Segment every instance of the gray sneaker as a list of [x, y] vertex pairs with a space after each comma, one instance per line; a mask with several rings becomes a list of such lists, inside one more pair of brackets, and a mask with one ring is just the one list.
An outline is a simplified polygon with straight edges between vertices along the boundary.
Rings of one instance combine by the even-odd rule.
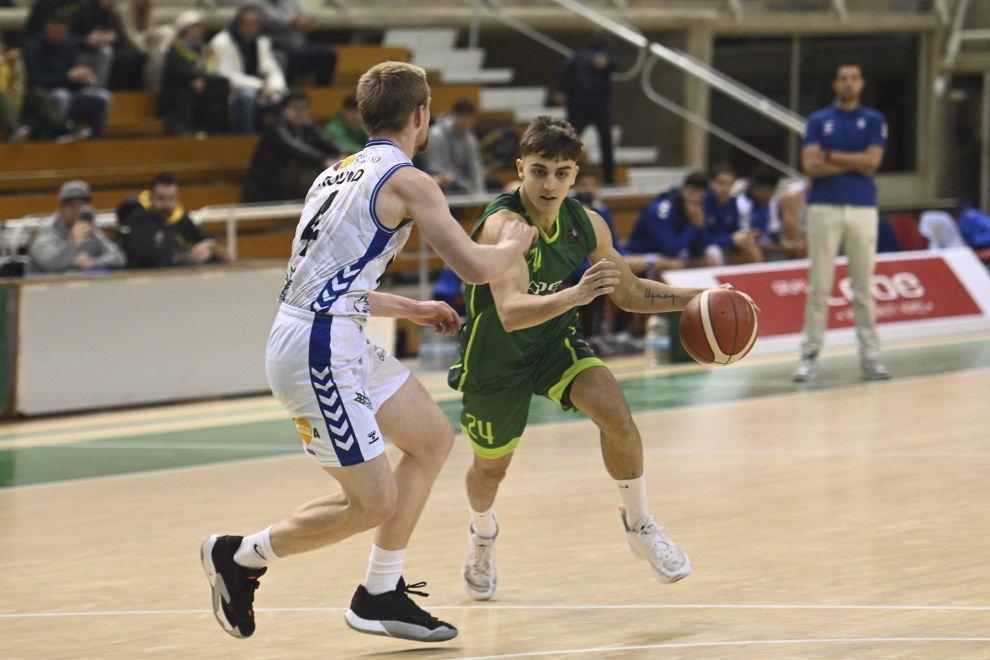
[[792, 376], [793, 382], [808, 382], [816, 379], [818, 375], [818, 368], [817, 359], [812, 357], [804, 357]]
[[883, 365], [878, 359], [861, 358], [861, 377], [866, 380], [885, 380], [891, 378], [891, 374], [885, 365]]

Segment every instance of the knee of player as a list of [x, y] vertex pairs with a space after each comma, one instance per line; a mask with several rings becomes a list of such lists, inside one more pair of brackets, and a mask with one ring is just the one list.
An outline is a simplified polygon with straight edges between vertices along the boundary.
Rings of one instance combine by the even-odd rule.
[[636, 426], [628, 407], [624, 406], [620, 409], [615, 411], [601, 419], [598, 424], [601, 431], [610, 436], [628, 437], [632, 435], [636, 432]]
[[439, 425], [435, 434], [431, 441], [426, 445], [422, 457], [439, 467], [442, 467], [454, 445], [455, 434], [446, 419], [443, 424]]
[[380, 526], [389, 520], [394, 514], [396, 507], [396, 493], [391, 492], [389, 493], [384, 493], [362, 507], [361, 516], [365, 529], [371, 529]]
[[487, 484], [496, 485], [500, 483], [506, 476], [507, 464], [483, 465], [476, 464], [474, 466], [474, 470], [476, 474], [481, 480]]

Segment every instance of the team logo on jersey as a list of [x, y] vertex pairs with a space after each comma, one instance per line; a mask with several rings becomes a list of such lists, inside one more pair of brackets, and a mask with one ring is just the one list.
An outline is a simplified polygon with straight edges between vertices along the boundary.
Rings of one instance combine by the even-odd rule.
[[318, 430], [313, 427], [309, 421], [301, 417], [299, 418], [293, 418], [297, 431], [304, 442], [307, 446], [315, 438], [320, 438]]
[[566, 234], [566, 241], [570, 244], [574, 243], [578, 243], [578, 229], [569, 229]]
[[861, 130], [863, 130], [866, 128], [867, 122], [865, 118], [860, 118], [857, 122], [857, 128]]
[[345, 168], [356, 160], [357, 154], [353, 154], [342, 160], [337, 162], [333, 166], [333, 168], [336, 172]]
[[363, 390], [356, 394], [355, 399], [356, 402], [366, 407], [370, 410], [373, 410], [373, 404], [370, 398], [366, 394]]
[[296, 268], [291, 266], [289, 270], [285, 276], [285, 284], [278, 297], [278, 300], [284, 302], [287, 293], [293, 282], [292, 276], [293, 278]]
[[825, 135], [829, 135], [834, 132], [835, 124], [833, 120], [828, 120], [823, 123], [822, 133]]

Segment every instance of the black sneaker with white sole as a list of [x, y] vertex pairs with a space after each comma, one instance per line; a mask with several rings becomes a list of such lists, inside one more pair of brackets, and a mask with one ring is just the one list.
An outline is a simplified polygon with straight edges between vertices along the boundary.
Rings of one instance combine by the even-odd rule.
[[350, 608], [345, 615], [345, 621], [349, 627], [359, 632], [409, 640], [427, 642], [437, 642], [450, 640], [457, 636], [458, 630], [450, 624], [439, 620], [423, 610], [409, 597], [410, 593], [425, 597], [429, 594], [412, 590], [426, 586], [425, 581], [406, 586], [403, 578], [400, 578], [396, 590], [372, 596], [362, 584], [358, 587], [352, 599]]
[[248, 569], [237, 564], [233, 558], [241, 543], [243, 536], [224, 536], [212, 535], [201, 546], [201, 560], [212, 590], [213, 611], [221, 627], [232, 636], [239, 638], [251, 637], [255, 630], [253, 603], [255, 592], [259, 585], [258, 578], [265, 574], [268, 568]]

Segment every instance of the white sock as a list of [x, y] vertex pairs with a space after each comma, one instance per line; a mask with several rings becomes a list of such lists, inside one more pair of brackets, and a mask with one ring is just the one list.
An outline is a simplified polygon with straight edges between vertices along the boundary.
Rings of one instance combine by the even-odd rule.
[[246, 568], [258, 569], [266, 567], [279, 559], [272, 547], [270, 532], [273, 528], [269, 527], [255, 534], [244, 537], [241, 544], [234, 555], [234, 562]]
[[627, 525], [632, 529], [637, 529], [649, 514], [647, 501], [645, 475], [638, 478], [626, 480], [615, 480], [626, 512]]
[[498, 531], [497, 523], [495, 519], [494, 509], [492, 506], [488, 511], [481, 513], [475, 511], [471, 507], [471, 512], [473, 528], [475, 533], [483, 538], [490, 539], [495, 537]]
[[373, 544], [367, 575], [363, 584], [370, 595], [376, 595], [395, 590], [401, 576], [404, 561], [405, 549], [391, 551], [383, 549]]

